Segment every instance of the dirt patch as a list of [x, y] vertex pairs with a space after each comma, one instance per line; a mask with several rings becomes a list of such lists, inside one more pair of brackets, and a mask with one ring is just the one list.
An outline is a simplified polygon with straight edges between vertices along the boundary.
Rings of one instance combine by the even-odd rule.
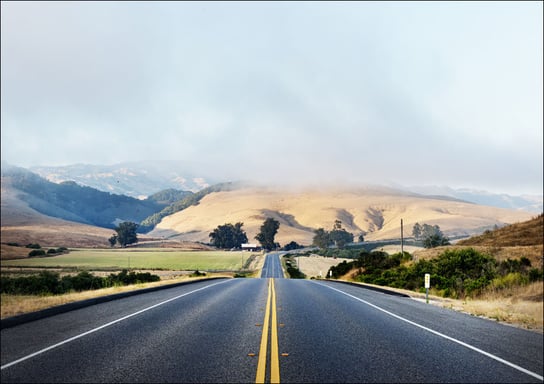
[[309, 256], [304, 256], [296, 257], [296, 259], [299, 264], [299, 268], [308, 278], [315, 277], [325, 277], [328, 271], [331, 266], [335, 266], [344, 261], [349, 262], [354, 260], [349, 259], [326, 257], [312, 254]]

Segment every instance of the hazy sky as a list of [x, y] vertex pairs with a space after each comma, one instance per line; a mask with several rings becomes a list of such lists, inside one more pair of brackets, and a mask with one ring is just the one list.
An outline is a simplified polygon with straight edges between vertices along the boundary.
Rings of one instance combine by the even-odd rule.
[[543, 2], [536, 2], [164, 2], [1, 2], [1, 159], [23, 167], [35, 165], [108, 164], [141, 160], [177, 160], [192, 172], [233, 179], [391, 183], [407, 185], [442, 185], [485, 189], [497, 192], [543, 194]]

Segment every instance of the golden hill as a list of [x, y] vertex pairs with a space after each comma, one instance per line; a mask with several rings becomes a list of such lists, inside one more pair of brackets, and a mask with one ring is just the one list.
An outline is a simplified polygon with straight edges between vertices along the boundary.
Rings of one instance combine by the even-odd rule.
[[209, 234], [218, 226], [227, 223], [243, 222], [249, 241], [253, 242], [264, 220], [269, 217], [279, 220], [280, 226], [276, 239], [282, 246], [292, 241], [305, 245], [311, 245], [315, 229], [320, 228], [331, 230], [335, 220], [341, 220], [343, 227], [357, 238], [362, 232], [366, 240], [376, 240], [400, 238], [400, 224], [402, 218], [404, 225], [404, 237], [411, 236], [412, 227], [416, 222], [439, 226], [444, 233], [450, 237], [482, 233], [486, 229], [526, 220], [532, 217], [530, 213], [473, 204], [452, 199], [443, 199], [405, 193], [386, 188], [362, 188], [346, 190], [334, 189], [312, 190], [292, 190], [261, 187], [243, 187], [235, 190], [212, 193], [203, 198], [199, 204], [164, 218], [149, 235], [151, 236], [192, 241], [209, 242]]
[[492, 246], [498, 247], [515, 246], [523, 246], [542, 245], [544, 242], [544, 214], [540, 215], [524, 222], [516, 223], [490, 231], [486, 231], [481, 235], [472, 237], [458, 242], [459, 245], [469, 245]]

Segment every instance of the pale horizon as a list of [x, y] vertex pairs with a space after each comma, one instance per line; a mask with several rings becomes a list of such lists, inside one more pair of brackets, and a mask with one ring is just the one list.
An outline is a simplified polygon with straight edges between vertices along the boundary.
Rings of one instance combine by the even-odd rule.
[[176, 161], [195, 174], [208, 175], [224, 180], [248, 179], [268, 183], [315, 185], [319, 183], [424, 185], [483, 190], [497, 193], [543, 195], [543, 2], [8, 2], [1, 2], [1, 160], [20, 167], [84, 164], [101, 165], [154, 160]]

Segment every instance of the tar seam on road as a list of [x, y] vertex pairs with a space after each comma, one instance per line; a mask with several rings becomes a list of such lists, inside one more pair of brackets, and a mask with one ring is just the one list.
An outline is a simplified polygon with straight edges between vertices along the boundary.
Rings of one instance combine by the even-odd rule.
[[544, 377], [534, 372], [528, 370], [524, 368], [478, 348], [454, 338], [446, 335], [402, 317], [366, 301], [357, 297], [332, 287], [322, 284], [316, 283], [332, 290], [336, 291], [361, 302], [368, 305], [393, 317], [415, 326], [441, 337], [463, 346], [486, 356], [499, 362], [540, 380], [544, 382]]
[[232, 280], [227, 280], [218, 282], [180, 295], [169, 299], [151, 306], [138, 311], [90, 330], [50, 346], [14, 361], [6, 364], [0, 367], [0, 370], [7, 368], [39, 355], [43, 353], [58, 347], [90, 334], [127, 319], [175, 300], [183, 297], [214, 286], [220, 284], [222, 284]]
[[270, 360], [271, 364], [270, 371], [270, 379], [271, 383], [280, 383], [278, 343], [277, 330], [277, 322], [276, 297], [274, 283], [274, 279], [270, 278], [268, 286], [268, 293], [262, 332], [259, 356], [256, 375], [256, 383], [260, 384], [265, 382], [268, 341], [269, 325], [271, 316], [271, 355]]

